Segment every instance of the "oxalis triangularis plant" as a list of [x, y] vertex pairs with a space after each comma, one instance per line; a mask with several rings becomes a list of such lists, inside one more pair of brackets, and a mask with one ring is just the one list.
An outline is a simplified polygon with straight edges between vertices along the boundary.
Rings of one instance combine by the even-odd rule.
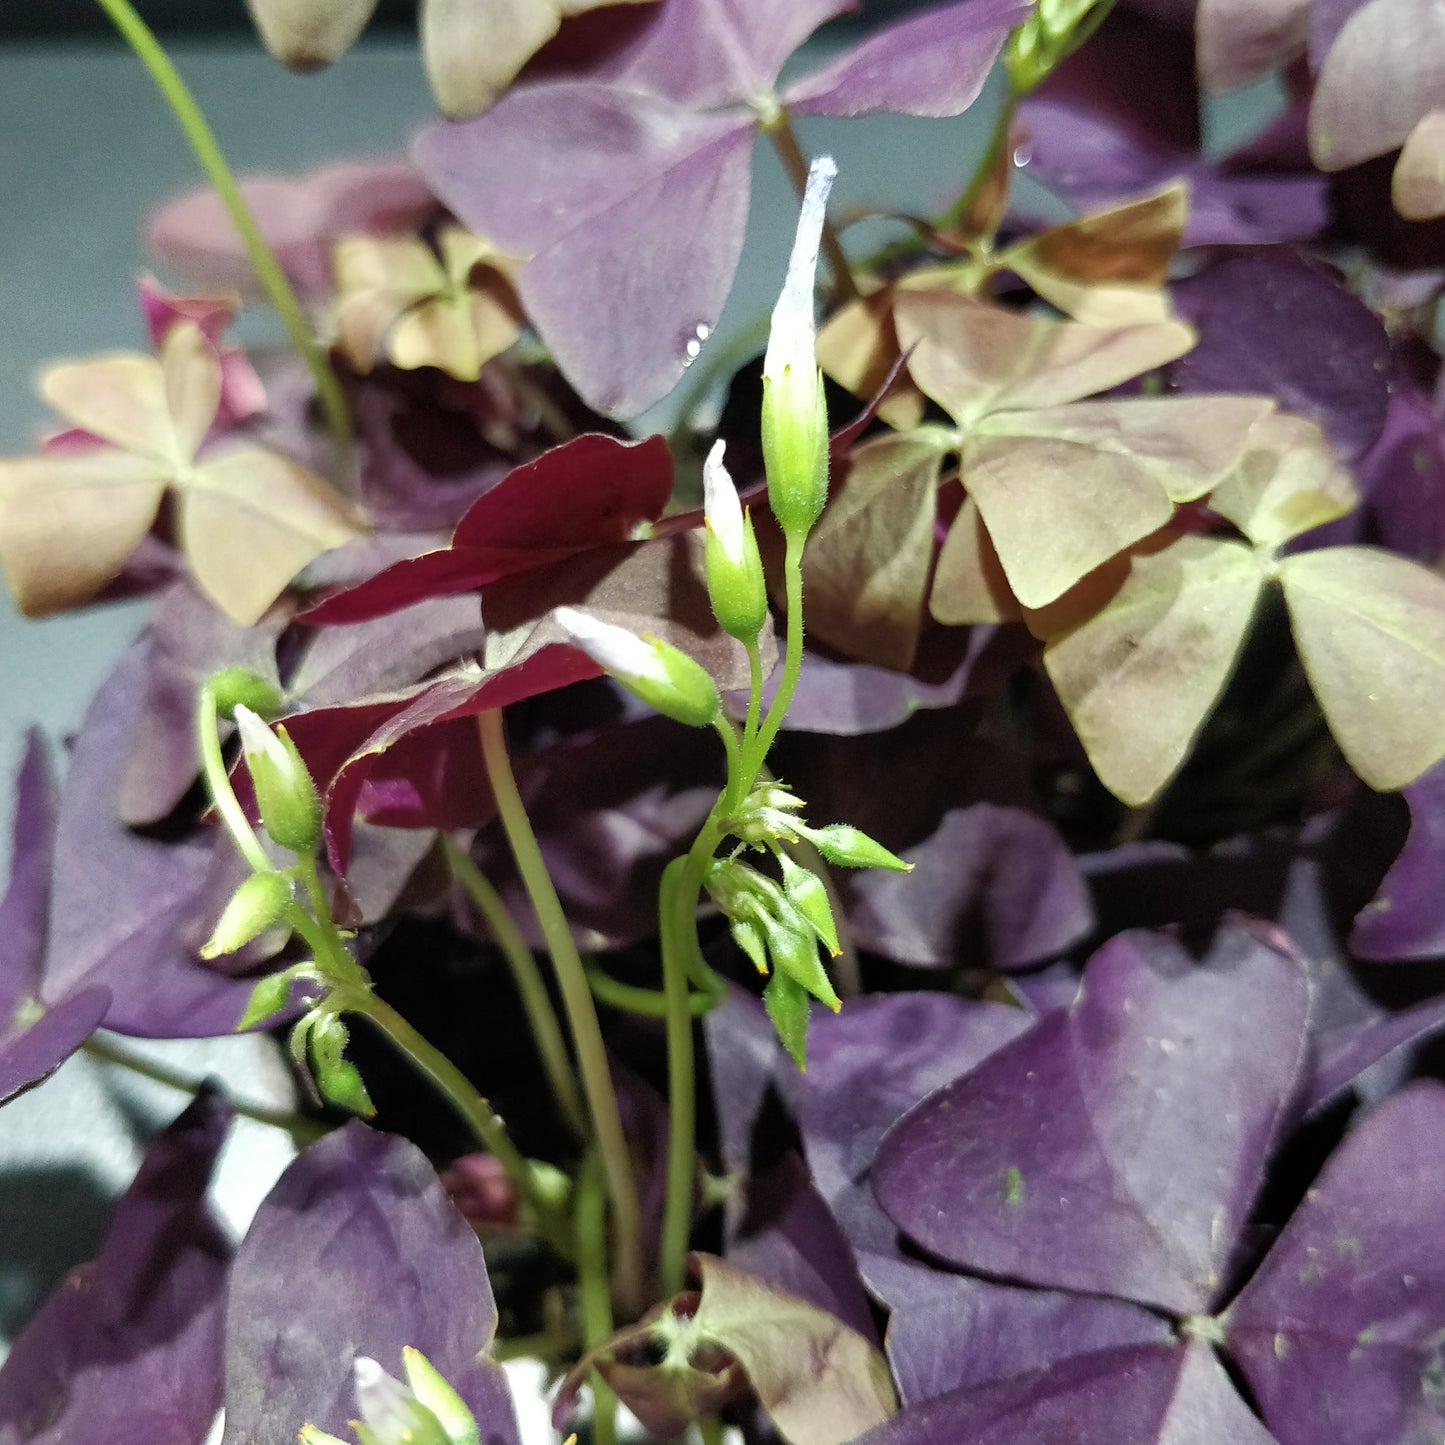
[[[39, 1084], [77, 1050], [157, 1074], [119, 1038], [269, 1033], [295, 1062], [297, 1111], [257, 1111], [160, 1069], [196, 1100], [152, 1142], [99, 1253], [44, 1304], [0, 1366], [0, 1441], [506, 1445], [519, 1439], [502, 1360], [534, 1357], [554, 1373], [560, 1432], [901, 1445], [1419, 1445], [1445, 1437], [1445, 1102], [1437, 1040], [1445, 1014], [1445, 467], [1436, 309], [1445, 285], [1444, 44], [1433, 17], [1403, 0], [1344, 9], [1217, 0], [1175, 6], [971, 0], [920, 10], [782, 83], [785, 61], [845, 0], [422, 3], [422, 54], [443, 112], [402, 161], [238, 183], [174, 67], [126, 0], [99, 0], [174, 108], [211, 185], [156, 216], [150, 241], [182, 292], [140, 283], [151, 349], [55, 364], [39, 385], [64, 427], [0, 468], [0, 564], [20, 609], [37, 616], [149, 590], [156, 611], [79, 728], [58, 789], [37, 736], [17, 778], [12, 880], [0, 909], [0, 1101]], [[830, 160], [807, 160], [792, 117], [962, 113], [998, 62], [1004, 100], [981, 162], [937, 216], [902, 216], [874, 256], [845, 253]], [[798, 235], [761, 358], [721, 358], [712, 339], [739, 259], [756, 137], [772, 143], [800, 192]], [[206, 1183], [235, 1111], [292, 1132], [298, 1151], [237, 1243], [212, 1218]], [[337, 60], [369, 18], [368, 0], [252, 0], [265, 45], [300, 68]], [[1231, 154], [1201, 148], [1198, 95], [1278, 73], [1278, 117]], [[280, 358], [232, 345], [233, 286], [272, 305], [293, 343]], [[623, 428], [685, 376], [696, 398], [669, 439]]]

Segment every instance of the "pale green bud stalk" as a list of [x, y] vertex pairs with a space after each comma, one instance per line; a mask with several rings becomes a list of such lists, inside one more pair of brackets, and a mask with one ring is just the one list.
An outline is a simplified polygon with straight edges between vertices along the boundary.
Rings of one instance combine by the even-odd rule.
[[241, 704], [234, 709], [245, 759], [253, 783], [259, 815], [268, 835], [278, 844], [301, 856], [313, 855], [321, 839], [322, 815], [317, 789], [297, 749], [283, 727], [273, 730], [255, 713]]
[[703, 470], [706, 530], [705, 565], [707, 585], [713, 611], [724, 631], [744, 643], [756, 641], [767, 615], [767, 594], [761, 557], [750, 514], [743, 509], [734, 484], [723, 462], [724, 441], [717, 441], [709, 454]]
[[816, 522], [826, 500], [828, 483], [828, 425], [822, 375], [816, 363], [815, 280], [828, 194], [838, 169], [830, 157], [819, 157], [810, 168], [793, 249], [785, 283], [773, 313], [764, 364], [761, 432], [771, 508], [788, 542], [800, 545]]
[[689, 726], [711, 726], [720, 715], [721, 707], [716, 685], [705, 669], [688, 655], [654, 637], [638, 635], [573, 608], [560, 607], [553, 614], [571, 642], [617, 680], [659, 712]]
[[224, 909], [211, 937], [200, 951], [200, 957], [207, 959], [235, 952], [278, 923], [292, 898], [292, 881], [281, 872], [254, 873], [241, 884]]

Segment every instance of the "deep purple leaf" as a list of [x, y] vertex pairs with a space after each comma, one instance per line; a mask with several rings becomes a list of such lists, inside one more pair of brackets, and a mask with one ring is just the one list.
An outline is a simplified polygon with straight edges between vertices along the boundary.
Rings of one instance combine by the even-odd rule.
[[789, 110], [798, 114], [855, 116], [883, 111], [934, 117], [959, 115], [975, 101], [1007, 35], [1029, 13], [1029, 0], [964, 0], [957, 4], [940, 6], [876, 32], [836, 61], [788, 87], [783, 98]]
[[1263, 1264], [1226, 1315], [1229, 1347], [1239, 1361], [1280, 1445], [1414, 1445], [1438, 1436], [1445, 1427], [1445, 1394], [1441, 1388], [1441, 1329], [1445, 1316], [1445, 1240], [1436, 1224], [1436, 1203], [1445, 1185], [1445, 1087], [1416, 1082], [1373, 1110], [1336, 1151]]
[[1195, 392], [1257, 392], [1275, 396], [1281, 408], [1317, 420], [1335, 446], [1350, 460], [1363, 454], [1380, 435], [1388, 408], [1392, 362], [1389, 340], [1379, 319], [1331, 275], [1295, 257], [1271, 252], [1234, 258], [1219, 263], [1175, 288], [1174, 297], [1182, 315], [1199, 328], [1199, 344], [1173, 367], [1174, 380], [1183, 390]]
[[1020, 1009], [925, 990], [848, 1000], [838, 1015], [819, 1013], [810, 1027], [808, 1067], [795, 1083], [800, 1130], [817, 1189], [837, 1216], [854, 1247], [891, 1252], [895, 1230], [874, 1201], [867, 1179], [880, 1142], [891, 1126], [919, 1101], [976, 1067], [984, 1058], [1031, 1027], [1033, 1018]]
[[767, 1282], [834, 1315], [875, 1345], [880, 1342], [852, 1249], [834, 1217], [810, 1179], [807, 1167], [796, 1153], [789, 1153], [763, 1173], [750, 1175], [743, 1185], [743, 1213], [728, 1241], [726, 1255], [729, 1262]]
[[1347, 1088], [1358, 1085], [1363, 1074], [1396, 1060], [1407, 1062], [1404, 1056], [1416, 1045], [1445, 1029], [1445, 998], [1435, 998], [1392, 1013], [1385, 1013], [1365, 1023], [1322, 1037], [1317, 1041], [1309, 1088], [1300, 1103], [1303, 1111], [1311, 1114], [1336, 1099]]
[[1173, 1335], [1169, 1323], [1158, 1315], [1122, 1301], [1003, 1285], [938, 1270], [915, 1260], [865, 1255], [861, 1262], [868, 1288], [890, 1308], [886, 1349], [904, 1405], [913, 1405], [959, 1389], [974, 1387], [1053, 1367], [1065, 1359], [1116, 1346], [1167, 1343]]
[[73, 749], [60, 800], [46, 964], [40, 999], [48, 1005], [89, 987], [108, 986], [114, 998], [104, 1025], [120, 1032], [149, 1037], [201, 1037], [230, 1033], [244, 1009], [251, 985], [200, 965], [194, 952], [203, 940], [197, 915], [214, 842], [209, 835], [169, 843], [128, 831], [115, 815], [121, 780], [146, 700], [147, 670], [144, 642], [131, 647], [103, 685], [84, 720]]
[[489, 1347], [498, 1318], [477, 1238], [449, 1200], [432, 1167], [412, 1144], [353, 1122], [307, 1148], [285, 1172], [265, 1200], [235, 1258], [226, 1319], [226, 1445], [293, 1445], [300, 1426], [308, 1422], [343, 1437], [354, 1410], [352, 1366], [357, 1355], [372, 1357], [392, 1374], [400, 1373], [402, 1347], [416, 1347], [456, 1388], [476, 1414], [486, 1445], [516, 1445], [516, 1428], [500, 1370], [480, 1353]]
[[772, 0], [658, 0], [641, 31], [620, 50], [592, 69], [593, 76], [660, 95], [701, 109], [742, 102], [771, 90], [781, 68], [794, 49], [823, 22], [856, 7], [856, 0], [796, 0], [783, 6]]
[[1025, 810], [982, 803], [950, 811], [931, 838], [902, 855], [916, 866], [911, 874], [866, 871], [851, 879], [852, 925], [859, 945], [896, 961], [924, 967], [949, 968], [972, 965], [1004, 971], [1036, 964], [1065, 951], [1093, 929], [1093, 915], [1085, 886], [1069, 849], [1049, 822]]
[[1070, 1359], [1041, 1371], [971, 1390], [959, 1390], [904, 1410], [891, 1421], [860, 1438], [856, 1445], [928, 1445], [967, 1441], [969, 1445], [1173, 1445], [1273, 1445], [1272, 1438], [1249, 1411], [1208, 1346], [1197, 1340], [1181, 1344], [1136, 1346], [1097, 1351]]
[[41, 1081], [81, 1047], [103, 1020], [112, 1004], [111, 989], [91, 986], [67, 995], [54, 1005], [46, 1007], [30, 1022], [11, 1021], [0, 1040], [0, 1103]]
[[1438, 765], [1403, 790], [1411, 810], [1411, 830], [1404, 848], [1388, 872], [1374, 900], [1359, 914], [1349, 941], [1352, 952], [1365, 959], [1429, 959], [1445, 955], [1445, 764]]
[[418, 163], [441, 197], [469, 226], [532, 257], [520, 276], [519, 294], [531, 318], [567, 376], [588, 403], [607, 415], [633, 416], [670, 390], [715, 327], [736, 268], [745, 229], [754, 123], [750, 113], [705, 117], [639, 92], [582, 82], [556, 82], [518, 88], [481, 118], [422, 131], [414, 147]]
[[206, 1203], [205, 1190], [229, 1120], [229, 1110], [215, 1093], [204, 1092], [177, 1120], [150, 1142], [136, 1179], [118, 1205], [96, 1262], [73, 1271], [16, 1340], [0, 1376], [0, 1443], [12, 1445], [202, 1445], [221, 1398], [223, 1305], [229, 1246]]
[[1298, 963], [1238, 925], [1221, 933], [1207, 963], [1196, 963], [1180, 944], [1160, 935], [1124, 934], [1093, 955], [1074, 1006], [1049, 1016], [972, 1072], [932, 1096], [896, 1125], [880, 1148], [872, 1179], [880, 1201], [901, 1229], [941, 1259], [992, 1275], [1136, 1300], [1186, 1314], [1205, 1310], [1227, 1282], [1232, 1250], [1304, 1063], [1307, 985]]
[[179, 581], [161, 595], [146, 634], [149, 670], [145, 703], [120, 787], [118, 803], [121, 820], [134, 825], [152, 824], [166, 817], [195, 783], [200, 769], [195, 736], [196, 700], [203, 682], [214, 671], [231, 665], [248, 667], [279, 687], [275, 645], [288, 620], [286, 607], [277, 605], [256, 624], [245, 628], [230, 621], [188, 581]]
[[19, 1008], [39, 984], [45, 945], [47, 909], [52, 868], [56, 804], [55, 788], [44, 738], [36, 729], [27, 734], [25, 755], [15, 781], [10, 878], [0, 908], [0, 1020], [13, 1020]]
[[479, 589], [499, 579], [542, 567], [574, 553], [632, 540], [639, 525], [657, 521], [668, 502], [673, 480], [671, 457], [665, 439], [657, 435], [633, 444], [593, 432], [580, 436], [515, 469], [478, 499], [457, 524], [448, 548], [393, 564], [365, 582], [310, 609], [303, 620], [312, 625], [362, 622], [432, 598]]
[[[1445, 426], [1429, 393], [1402, 358], [1394, 368], [1389, 406], [1383, 431], [1371, 449], [1357, 464], [1357, 481], [1373, 532], [1385, 546], [1433, 567], [1445, 554]], [[1427, 365], [1437, 369], [1438, 361], [1431, 352]]]

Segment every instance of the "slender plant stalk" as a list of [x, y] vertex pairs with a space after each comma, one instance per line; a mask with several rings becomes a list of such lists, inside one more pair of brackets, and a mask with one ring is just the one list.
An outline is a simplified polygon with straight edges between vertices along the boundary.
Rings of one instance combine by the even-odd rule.
[[[666, 998], [664, 992], [622, 983], [595, 966], [587, 966], [586, 972], [589, 985], [598, 1001], [617, 1010], [641, 1016], [661, 1019], [666, 1017]], [[721, 1000], [722, 994], [698, 991], [690, 993], [688, 1001], [690, 1011], [695, 1018], [710, 1012]]]
[[[804, 195], [809, 171], [808, 161], [801, 148], [786, 111], [780, 107], [775, 117], [765, 122], [761, 127], [772, 144], [799, 198]], [[859, 294], [845, 253], [830, 219], [825, 215], [822, 231], [822, 248], [827, 258], [836, 299], [841, 302], [858, 298]]]
[[641, 1223], [637, 1192], [595, 1006], [582, 963], [518, 791], [506, 749], [501, 713], [494, 710], [481, 713], [478, 723], [483, 758], [509, 845], [550, 950], [568, 1021], [612, 1209], [619, 1295], [630, 1306], [640, 1306], [642, 1291], [640, 1244]]
[[512, 974], [553, 1093], [561, 1111], [580, 1138], [587, 1134], [587, 1119], [556, 1013], [534, 956], [500, 896], [467, 853], [449, 837], [443, 836], [443, 845], [453, 877], [461, 884], [491, 933]]
[[803, 588], [801, 567], [802, 543], [789, 539], [785, 549], [784, 574], [786, 605], [786, 640], [782, 678], [773, 702], [752, 741], [744, 750], [744, 771], [750, 787], [764, 763], [793, 697], [801, 670], [803, 647]]
[[748, 639], [745, 644], [749, 665], [750, 688], [748, 705], [743, 733], [743, 741], [745, 746], [756, 733], [760, 722], [761, 697], [763, 686], [762, 661], [757, 639]]
[[[1011, 84], [983, 153], [965, 189], [938, 221], [938, 229], [947, 232], [957, 230], [967, 217], [990, 182], [1001, 157], [1009, 144], [1011, 128], [1021, 97]], [[981, 239], [991, 243], [992, 235]]]
[[[199, 1093], [203, 1083], [168, 1066], [124, 1048], [95, 1033], [83, 1044], [83, 1050], [95, 1058], [120, 1067], [162, 1085], [193, 1096]], [[294, 1112], [248, 1103], [228, 1096], [229, 1105], [235, 1114], [281, 1130], [293, 1136], [298, 1145], [315, 1141], [329, 1132], [329, 1125]]]
[[241, 808], [230, 785], [218, 731], [218, 707], [215, 696], [209, 687], [202, 687], [196, 717], [196, 743], [213, 804], [239, 852], [255, 872], [269, 872], [273, 866], [260, 841]]
[[351, 431], [349, 414], [342, 388], [323, 349], [317, 343], [305, 313], [280, 264], [263, 235], [202, 112], [163, 47], [128, 0], [96, 0], [150, 74], [174, 114], [208, 180], [219, 195], [242, 240], [258, 280], [312, 374], [316, 390], [339, 453], [344, 460], [350, 453]]
[[[577, 1274], [585, 1349], [605, 1341], [613, 1332], [613, 1315], [607, 1280], [606, 1199], [601, 1157], [594, 1150], [588, 1154], [578, 1178], [575, 1212]], [[617, 1445], [617, 1396], [594, 1370], [590, 1381], [593, 1401], [592, 1436], [595, 1445]]]

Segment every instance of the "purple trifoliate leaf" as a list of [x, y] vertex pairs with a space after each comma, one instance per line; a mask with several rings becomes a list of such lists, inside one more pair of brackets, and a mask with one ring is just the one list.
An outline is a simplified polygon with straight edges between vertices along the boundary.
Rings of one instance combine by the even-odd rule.
[[1169, 1323], [1156, 1314], [1122, 1301], [1004, 1285], [946, 1272], [913, 1260], [866, 1254], [860, 1261], [868, 1287], [890, 1310], [886, 1348], [903, 1403], [911, 1406], [958, 1389], [970, 1388], [1049, 1368], [1068, 1358], [1116, 1346], [1167, 1343], [1173, 1335]]
[[[1397, 358], [1384, 428], [1374, 445], [1357, 464], [1357, 480], [1372, 531], [1385, 546], [1432, 566], [1445, 555], [1445, 426], [1434, 402], [1404, 355]], [[1424, 361], [1433, 371], [1439, 364], [1432, 352]]]
[[1445, 1316], [1445, 1243], [1437, 1226], [1435, 1203], [1445, 1185], [1445, 1087], [1420, 1081], [1378, 1106], [1345, 1137], [1257, 1273], [1226, 1314], [1227, 1340], [1281, 1445], [1417, 1445], [1439, 1436], [1445, 1427], [1445, 1393], [1441, 1386], [1441, 1331]]
[[648, 91], [701, 109], [743, 102], [770, 91], [790, 53], [822, 23], [857, 6], [856, 0], [799, 0], [781, 5], [772, 0], [661, 0], [648, 8], [646, 25], [617, 52], [589, 71], [597, 78]]
[[1350, 939], [1351, 950], [1361, 958], [1384, 960], [1435, 958], [1445, 954], [1445, 763], [1436, 766], [1403, 790], [1411, 812], [1411, 831], [1404, 848], [1385, 877], [1375, 898], [1358, 916]]
[[353, 1368], [357, 1356], [370, 1357], [390, 1371], [399, 1371], [404, 1346], [420, 1349], [473, 1410], [488, 1445], [516, 1445], [516, 1428], [501, 1372], [485, 1355], [498, 1320], [480, 1246], [425, 1158], [408, 1142], [353, 1122], [307, 1148], [281, 1176], [237, 1251], [227, 1307], [225, 1445], [291, 1445], [305, 1422], [341, 1436], [354, 1413]]
[[107, 986], [114, 998], [104, 1024], [120, 1032], [149, 1037], [202, 1037], [230, 1033], [245, 1007], [251, 986], [199, 965], [197, 915], [213, 848], [207, 835], [170, 843], [131, 832], [115, 816], [121, 782], [146, 701], [147, 669], [144, 642], [133, 645], [104, 683], [86, 715], [74, 746], [60, 799], [46, 963], [40, 1001], [52, 1004], [87, 987]]
[[1127, 1298], [1185, 1314], [1206, 1310], [1228, 1282], [1231, 1253], [1304, 1063], [1308, 988], [1298, 961], [1269, 947], [1244, 927], [1221, 932], [1207, 962], [1198, 964], [1180, 944], [1161, 935], [1123, 934], [1093, 955], [1077, 1000], [914, 1109], [885, 1138], [873, 1170], [874, 1188], [885, 1209], [903, 1231], [941, 1259], [991, 1275]]
[[10, 878], [0, 906], [0, 1023], [8, 1027], [39, 984], [45, 947], [46, 921], [53, 857], [56, 804], [55, 788], [45, 741], [37, 729], [28, 732], [24, 757], [15, 781]]
[[883, 111], [934, 117], [956, 116], [968, 108], [977, 97], [1006, 37], [1029, 13], [1029, 0], [965, 0], [958, 4], [940, 6], [875, 33], [839, 59], [788, 87], [782, 99], [792, 113], [847, 117]]
[[1281, 408], [1316, 420], [1337, 449], [1349, 460], [1362, 455], [1381, 435], [1389, 402], [1392, 361], [1388, 337], [1378, 318], [1330, 274], [1290, 255], [1268, 252], [1226, 260], [1174, 288], [1179, 312], [1199, 329], [1199, 344], [1173, 367], [1174, 380], [1185, 392], [1248, 391], [1276, 396]]
[[699, 352], [721, 314], [740, 253], [746, 220], [754, 123], [749, 113], [703, 117], [662, 99], [591, 83], [555, 82], [519, 88], [478, 120], [424, 130], [415, 143], [416, 162], [445, 201], [467, 224], [505, 246], [531, 255], [518, 284], [524, 307], [568, 377], [589, 404], [607, 415], [633, 416], [668, 391]]
[[854, 906], [852, 924], [859, 945], [896, 961], [922, 967], [949, 968], [970, 964], [1001, 970], [1027, 967], [1064, 952], [1091, 931], [1094, 922], [1086, 888], [1069, 849], [1048, 821], [1023, 809], [980, 803], [949, 811], [932, 837], [901, 855], [915, 867], [909, 874], [867, 871], [849, 879]]
[[910, 1408], [858, 1440], [857, 1445], [939, 1445], [943, 1441], [985, 1445], [1144, 1445], [1275, 1445], [1271, 1436], [1248, 1409], [1208, 1345], [1196, 1340], [1183, 1343], [1132, 1346], [1090, 1352], [1037, 1372], [973, 1389], [962, 1389]]
[[14, 1445], [202, 1445], [221, 1401], [223, 1307], [230, 1247], [206, 1204], [205, 1190], [229, 1120], [229, 1109], [209, 1090], [150, 1142], [134, 1183], [120, 1201], [97, 1260], [72, 1272], [16, 1340], [0, 1375], [0, 1443]]
[[99, 985], [68, 994], [54, 1005], [23, 1006], [20, 1012], [9, 1019], [0, 1038], [0, 1104], [45, 1078], [86, 1042], [110, 1009], [112, 998], [110, 989]]

